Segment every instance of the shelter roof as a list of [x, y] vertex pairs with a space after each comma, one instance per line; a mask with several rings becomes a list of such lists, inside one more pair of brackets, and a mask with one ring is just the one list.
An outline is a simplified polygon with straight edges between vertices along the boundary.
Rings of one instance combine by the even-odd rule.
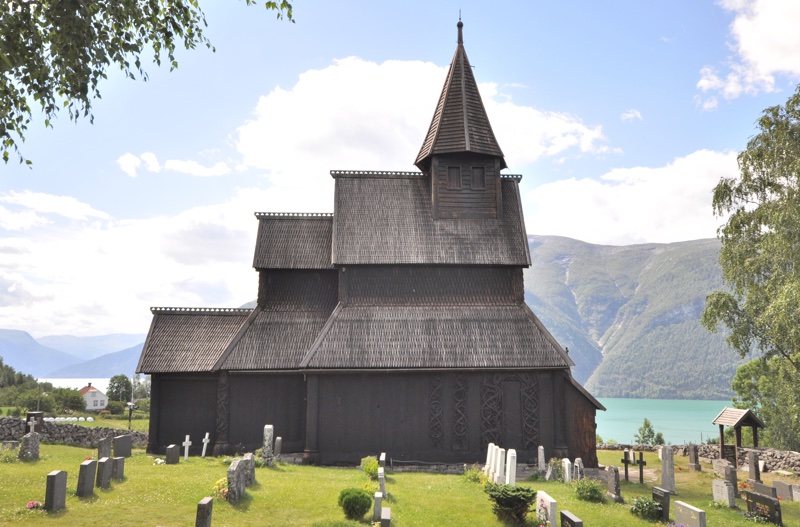
[[458, 43], [427, 135], [415, 162], [417, 167], [426, 172], [430, 165], [430, 157], [437, 154], [470, 152], [500, 157], [502, 169], [507, 166], [488, 119], [463, 43], [462, 31], [463, 23], [458, 21]]
[[521, 369], [540, 368], [565, 368], [574, 364], [565, 352], [526, 305], [480, 306], [391, 307], [387, 306], [354, 307], [338, 305], [319, 337], [300, 365], [304, 368], [316, 369], [441, 368]]
[[259, 226], [253, 265], [256, 269], [332, 269], [331, 258], [333, 214], [277, 213], [255, 213], [259, 221]]
[[433, 219], [430, 194], [430, 177], [422, 173], [408, 172], [356, 172], [332, 171], [331, 175], [335, 178], [335, 215], [333, 221], [333, 263], [338, 265], [353, 264], [425, 264], [530, 266], [530, 259], [518, 186], [521, 176], [503, 176], [501, 183], [503, 206], [502, 216], [497, 219]]
[[712, 424], [727, 426], [732, 426], [736, 428], [743, 426], [756, 426], [765, 430], [766, 427], [762, 421], [749, 409], [740, 409], [725, 407], [717, 416], [713, 421]]
[[144, 373], [195, 372], [210, 371], [252, 310], [247, 309], [181, 308], [152, 308], [153, 319], [136, 371]]

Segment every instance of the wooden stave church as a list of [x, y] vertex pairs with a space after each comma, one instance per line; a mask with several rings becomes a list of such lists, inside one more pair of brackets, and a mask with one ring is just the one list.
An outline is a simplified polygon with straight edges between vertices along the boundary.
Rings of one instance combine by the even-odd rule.
[[449, 463], [482, 461], [489, 442], [516, 449], [519, 462], [536, 462], [538, 445], [551, 457], [581, 457], [586, 467], [596, 466], [595, 412], [606, 409], [570, 376], [573, 361], [524, 302], [523, 269], [531, 263], [518, 185], [521, 176], [500, 174], [506, 164], [487, 117], [463, 46], [462, 23], [458, 22], [458, 44], [427, 135], [415, 163], [421, 172], [331, 171], [335, 183], [334, 214], [256, 213], [259, 225], [254, 262], [260, 281], [255, 309], [153, 308], [153, 320], [136, 372], [151, 374], [151, 417], [147, 452], [163, 453], [167, 445], [209, 434], [215, 456], [261, 447], [263, 424], [273, 424], [286, 452], [303, 452], [304, 462], [327, 464], [354, 463], [364, 456], [386, 450], [396, 460]]

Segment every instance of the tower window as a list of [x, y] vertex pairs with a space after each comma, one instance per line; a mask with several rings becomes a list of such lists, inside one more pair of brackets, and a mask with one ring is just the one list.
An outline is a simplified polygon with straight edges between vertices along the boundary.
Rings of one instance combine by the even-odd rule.
[[486, 188], [485, 169], [484, 167], [472, 167], [472, 189], [478, 189], [482, 190]]
[[447, 182], [447, 189], [462, 189], [461, 172], [461, 167], [457, 166], [451, 166], [447, 168], [447, 173], [448, 177]]

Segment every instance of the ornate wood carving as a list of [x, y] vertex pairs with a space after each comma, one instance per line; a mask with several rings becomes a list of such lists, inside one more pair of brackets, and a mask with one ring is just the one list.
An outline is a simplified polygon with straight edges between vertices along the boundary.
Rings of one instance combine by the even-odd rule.
[[538, 390], [532, 374], [522, 374], [518, 376], [520, 380], [522, 389], [523, 429], [523, 439], [526, 450], [533, 450], [538, 447], [539, 439], [539, 417]]
[[467, 450], [468, 444], [467, 438], [468, 436], [468, 407], [467, 403], [468, 391], [468, 384], [466, 376], [462, 375], [455, 375], [455, 382], [453, 395], [454, 407], [454, 412], [453, 431], [454, 435], [453, 450]]
[[484, 375], [481, 380], [481, 445], [483, 449], [490, 443], [499, 443], [500, 439], [502, 408], [501, 374], [496, 374], [492, 375]]
[[481, 382], [481, 444], [484, 448], [490, 443], [499, 443], [501, 439], [503, 403], [502, 398], [502, 382], [519, 382], [521, 387], [522, 409], [522, 427], [524, 447], [527, 450], [535, 450], [539, 441], [539, 406], [537, 385], [532, 374], [494, 374], [492, 375], [484, 375]]
[[228, 371], [222, 371], [219, 376], [217, 398], [217, 410], [216, 433], [217, 442], [227, 443], [228, 439], [229, 411], [229, 393], [230, 381]]
[[437, 375], [431, 378], [429, 391], [430, 405], [429, 430], [431, 442], [434, 447], [440, 446], [443, 438], [443, 424], [442, 419], [443, 415], [442, 394], [442, 380], [441, 376]]

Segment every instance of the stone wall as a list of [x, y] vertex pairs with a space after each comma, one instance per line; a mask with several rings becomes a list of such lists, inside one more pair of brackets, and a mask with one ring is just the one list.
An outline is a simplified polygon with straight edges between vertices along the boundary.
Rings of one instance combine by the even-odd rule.
[[[114, 437], [120, 435], [131, 435], [134, 447], [145, 447], [147, 443], [147, 434], [141, 432], [102, 427], [91, 427], [62, 423], [44, 421], [44, 430], [40, 435], [40, 440], [45, 443], [54, 443], [91, 448], [96, 448], [100, 439], [107, 437]], [[0, 441], [21, 440], [25, 430], [25, 423], [23, 419], [11, 417], [0, 417]]]
[[[738, 454], [739, 467], [746, 466], [746, 452], [753, 449], [759, 453], [759, 459], [766, 462], [767, 470], [785, 470], [800, 473], [800, 452], [784, 451], [760, 447], [756, 449], [748, 448], [740, 448]], [[597, 444], [598, 450], [623, 450], [627, 448], [632, 448], [637, 451], [655, 451], [660, 447], [648, 445], [613, 445]], [[698, 445], [698, 454], [700, 458], [708, 462], [719, 457], [719, 445]], [[670, 445], [676, 455], [688, 456], [688, 445]]]

